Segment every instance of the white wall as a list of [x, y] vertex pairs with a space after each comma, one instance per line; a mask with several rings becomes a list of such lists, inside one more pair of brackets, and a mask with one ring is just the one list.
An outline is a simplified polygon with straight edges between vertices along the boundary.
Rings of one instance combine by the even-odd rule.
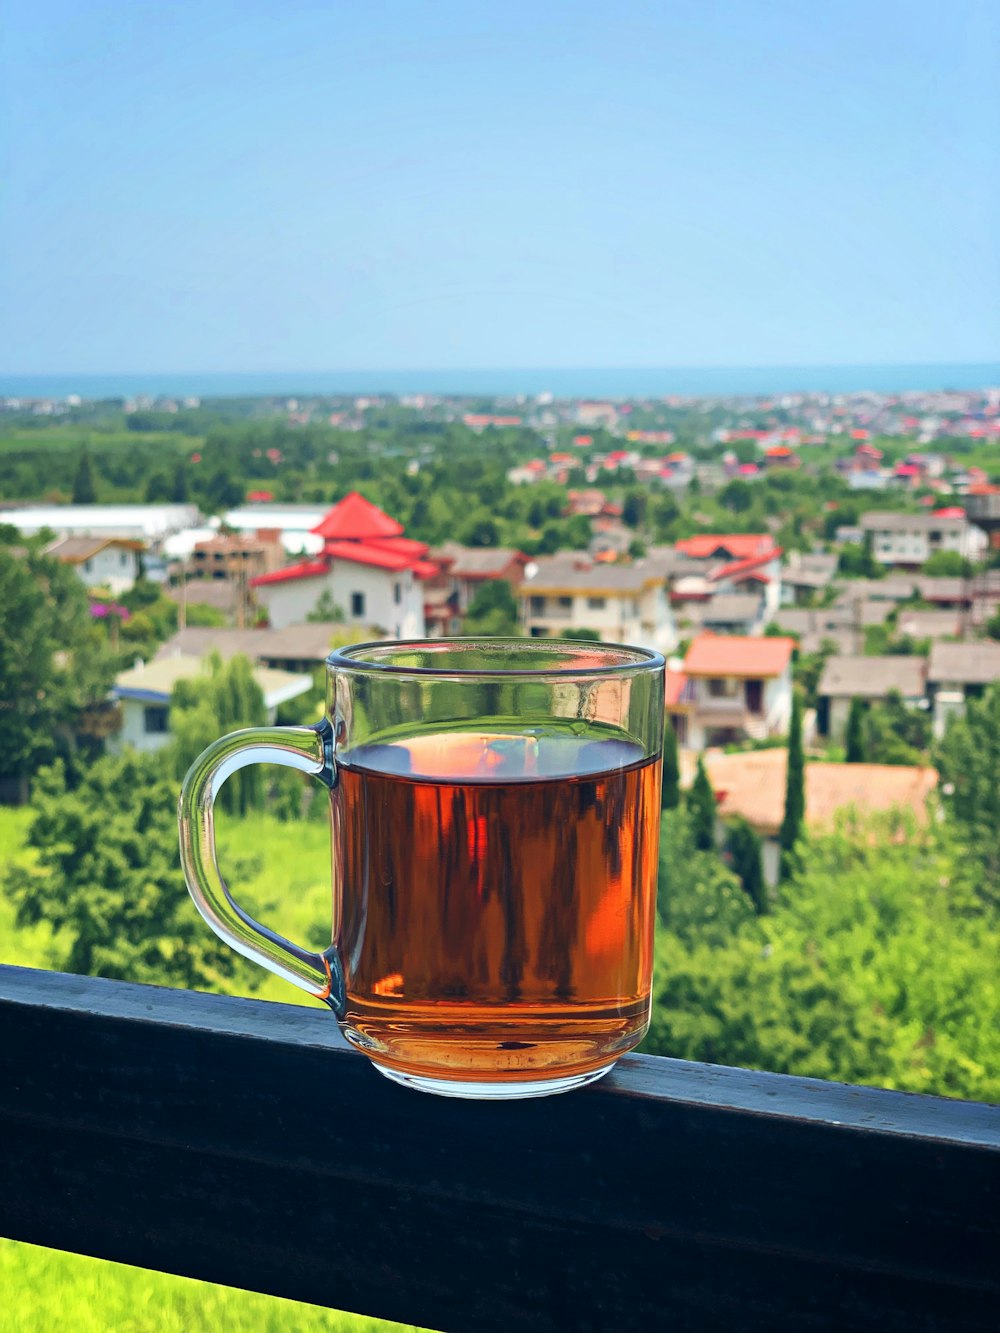
[[108, 587], [114, 594], [126, 591], [132, 587], [138, 575], [138, 561], [136, 551], [109, 546], [82, 563], [71, 565], [87, 587]]
[[[272, 627], [280, 629], [289, 625], [304, 622], [326, 589], [344, 614], [344, 624], [379, 627], [394, 638], [423, 638], [425, 633], [421, 585], [410, 570], [393, 572], [342, 560], [335, 561], [326, 575], [260, 586], [254, 589], [258, 602], [268, 610]], [[356, 612], [352, 609], [354, 593], [363, 597], [363, 610]]]
[[145, 708], [159, 708], [159, 706], [146, 704], [130, 699], [121, 700], [122, 727], [119, 732], [109, 737], [106, 744], [109, 752], [119, 755], [127, 746], [139, 751], [149, 752], [164, 748], [172, 739], [169, 732], [147, 732], [145, 728]]
[[[921, 564], [937, 551], [953, 551], [970, 560], [979, 560], [987, 548], [986, 534], [971, 524], [966, 524], [956, 530], [943, 526], [940, 530], [918, 528], [902, 531], [873, 531], [872, 554], [877, 561], [887, 565], [902, 564], [906, 565]], [[932, 542], [929, 535], [931, 530], [939, 532], [939, 540]]]
[[[520, 588], [526, 634], [536, 630], [549, 637], [558, 637], [567, 631], [589, 628], [598, 632], [605, 641], [628, 644], [668, 653], [677, 643], [677, 631], [665, 586], [661, 583], [636, 595], [598, 594], [576, 594], [569, 598], [569, 607], [560, 605], [561, 598], [540, 592], [532, 593], [528, 582]], [[543, 598], [543, 607], [537, 611], [532, 610], [531, 597]]]

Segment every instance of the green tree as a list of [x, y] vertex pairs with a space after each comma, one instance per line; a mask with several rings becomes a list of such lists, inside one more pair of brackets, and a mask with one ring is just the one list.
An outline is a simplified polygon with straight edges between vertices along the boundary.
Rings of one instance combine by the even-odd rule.
[[601, 642], [602, 640], [599, 631], [586, 627], [581, 627], [577, 628], [570, 628], [561, 633], [561, 637], [575, 641], [590, 642]]
[[669, 716], [665, 720], [663, 751], [661, 797], [661, 809], [675, 810], [680, 804], [681, 797], [680, 788], [680, 774], [679, 751], [676, 733]]
[[957, 577], [968, 577], [972, 572], [972, 564], [957, 551], [942, 550], [933, 553], [923, 564], [922, 571], [925, 575], [932, 576]]
[[176, 786], [157, 757], [127, 752], [124, 756], [100, 758], [73, 787], [61, 762], [40, 773], [33, 798], [35, 814], [27, 839], [35, 855], [30, 863], [9, 869], [5, 888], [15, 907], [19, 927], [45, 921], [55, 930], [56, 966], [70, 972], [182, 987], [217, 988], [239, 970], [244, 984], [254, 984], [258, 978], [202, 923], [179, 878], [176, 844]]
[[72, 753], [90, 712], [105, 701], [114, 678], [115, 662], [102, 630], [96, 625], [84, 587], [70, 566], [44, 555], [33, 543], [24, 554], [16, 555], [0, 546], [0, 731], [0, 776], [24, 779], [58, 752]]
[[783, 820], [779, 833], [779, 843], [782, 850], [781, 859], [781, 877], [786, 879], [793, 871], [795, 848], [801, 834], [805, 816], [805, 765], [802, 732], [802, 705], [798, 692], [793, 695], [793, 705], [789, 732], [785, 800]]
[[[170, 727], [173, 738], [169, 751], [175, 779], [181, 779], [198, 756], [211, 742], [232, 731], [265, 724], [267, 719], [262, 691], [254, 678], [252, 665], [246, 657], [238, 655], [224, 663], [217, 653], [207, 659], [204, 670], [199, 677], [177, 682], [171, 695]], [[244, 814], [264, 804], [265, 787], [263, 770], [260, 765], [253, 765], [232, 776], [221, 789], [218, 804], [231, 813]]]
[[733, 822], [728, 832], [726, 845], [731, 867], [759, 916], [766, 913], [769, 905], [763, 870], [761, 838], [744, 818]]
[[704, 755], [699, 755], [695, 779], [687, 797], [687, 807], [691, 820], [693, 844], [699, 851], [713, 851], [715, 846], [716, 799], [704, 764]]
[[74, 504], [93, 504], [96, 499], [96, 493], [92, 461], [88, 450], [85, 446], [81, 452], [73, 482], [72, 499]]
[[480, 509], [470, 517], [460, 531], [459, 538], [460, 542], [466, 545], [474, 547], [494, 547], [499, 545], [500, 536], [498, 524], [485, 509]]
[[189, 496], [189, 487], [186, 463], [183, 459], [178, 459], [174, 468], [170, 499], [175, 503], [186, 503]]
[[864, 733], [865, 729], [865, 703], [860, 697], [852, 697], [845, 732], [846, 762], [851, 763], [861, 763], [865, 761]]
[[488, 579], [483, 581], [469, 605], [463, 624], [463, 633], [472, 636], [497, 636], [517, 634], [519, 614], [517, 600], [509, 581], [501, 579]]
[[981, 698], [968, 700], [964, 716], [952, 719], [937, 749], [936, 759], [948, 808], [955, 820], [965, 849], [966, 864], [975, 869], [978, 891], [986, 900], [1000, 905], [1000, 783], [996, 780], [1000, 769], [1000, 682], [988, 687]]
[[313, 609], [305, 616], [308, 623], [344, 623], [345, 617], [343, 609], [335, 603], [330, 588], [325, 588], [318, 599]]

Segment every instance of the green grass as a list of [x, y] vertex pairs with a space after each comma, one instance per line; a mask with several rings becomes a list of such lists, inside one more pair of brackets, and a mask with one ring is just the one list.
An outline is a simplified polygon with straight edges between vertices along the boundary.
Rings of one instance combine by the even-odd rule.
[[[0, 1333], [36, 1333], [66, 1324], [78, 1333], [196, 1333], [201, 1329], [233, 1333], [384, 1333], [412, 1327], [341, 1313], [271, 1297], [0, 1239]], [[233, 887], [248, 908], [301, 943], [325, 947], [330, 941], [329, 832], [323, 822], [286, 824], [265, 816], [240, 821], [220, 815], [219, 854], [222, 867], [234, 866]], [[44, 968], [55, 966], [53, 933], [45, 926], [17, 930], [12, 906], [0, 892], [0, 962]], [[0, 807], [0, 884], [5, 864], [31, 857], [24, 845], [32, 811]], [[292, 1003], [313, 1003], [297, 989], [270, 974], [259, 973], [265, 980], [258, 991], [236, 981], [230, 992]], [[252, 861], [252, 872], [241, 879], [239, 869]], [[178, 894], [186, 892], [178, 867]]]
[[393, 1333], [415, 1327], [343, 1313], [296, 1302], [0, 1239], [0, 1333], [47, 1333], [51, 1329], [69, 1327], [76, 1333], [198, 1333], [202, 1330], [227, 1333]]

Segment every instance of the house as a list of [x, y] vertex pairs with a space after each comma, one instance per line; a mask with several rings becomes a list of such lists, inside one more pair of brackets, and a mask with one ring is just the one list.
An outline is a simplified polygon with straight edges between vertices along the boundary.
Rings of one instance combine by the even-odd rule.
[[705, 630], [715, 634], [753, 636], [763, 633], [766, 609], [763, 597], [754, 591], [733, 593], [720, 593], [705, 600], [690, 600], [675, 604], [675, 613], [679, 629]]
[[991, 642], [973, 643], [958, 643], [936, 642], [931, 645], [927, 674], [928, 692], [932, 700], [935, 737], [943, 736], [951, 717], [964, 715], [967, 700], [981, 696], [987, 686], [1000, 679], [1000, 644]]
[[343, 624], [331, 622], [307, 622], [287, 626], [282, 629], [261, 628], [243, 629], [223, 627], [188, 627], [179, 630], [161, 645], [154, 660], [177, 657], [191, 657], [204, 658], [216, 652], [224, 661], [241, 654], [259, 665], [298, 674], [314, 671], [324, 663], [336, 645], [357, 637], [358, 641], [377, 638], [374, 631], [347, 630]]
[[684, 659], [680, 684], [675, 680], [666, 705], [680, 745], [697, 750], [747, 739], [763, 739], [786, 734], [792, 709], [791, 661], [795, 643], [792, 638], [729, 636], [702, 633], [693, 640]]
[[987, 547], [987, 536], [978, 528], [972, 525], [961, 511], [914, 514], [874, 511], [862, 515], [860, 525], [866, 538], [870, 540], [873, 559], [884, 565], [917, 570], [933, 554], [940, 551], [954, 551], [966, 559], [974, 561], [981, 558]]
[[912, 707], [925, 706], [927, 660], [921, 657], [896, 655], [880, 656], [830, 656], [825, 663], [818, 687], [817, 729], [820, 734], [838, 740], [844, 735], [852, 698], [856, 697], [868, 702], [885, 700], [892, 691], [898, 692], [906, 704]]
[[963, 631], [963, 613], [959, 610], [929, 610], [917, 608], [903, 607], [896, 613], [896, 634], [920, 640], [927, 639], [936, 640], [961, 638]]
[[714, 585], [716, 592], [729, 593], [759, 590], [763, 595], [768, 611], [773, 614], [780, 604], [782, 583], [781, 548], [776, 546], [770, 534], [702, 534], [678, 541], [675, 546], [678, 554], [700, 563], [703, 575]]
[[595, 629], [605, 641], [631, 644], [667, 653], [676, 644], [677, 636], [662, 568], [656, 562], [640, 561], [630, 565], [605, 564], [593, 561], [581, 553], [568, 553], [541, 558], [527, 569], [525, 579], [517, 590], [524, 632], [532, 637], [559, 637], [569, 630]]
[[[897, 809], [910, 810], [920, 819], [926, 819], [927, 800], [939, 781], [936, 769], [929, 767], [835, 763], [816, 761], [805, 763], [805, 824], [812, 829], [831, 827], [838, 812], [852, 806], [865, 813]], [[787, 749], [772, 749], [732, 754], [713, 753], [706, 757], [706, 770], [717, 801], [717, 812], [722, 821], [744, 818], [763, 839], [762, 859], [765, 881], [773, 887], [778, 882], [780, 859], [778, 836], [784, 815], [787, 769]]]
[[822, 651], [826, 644], [833, 643], [836, 652], [849, 655], [860, 652], [863, 647], [863, 634], [851, 606], [836, 606], [827, 608], [811, 609], [795, 607], [783, 608], [769, 622], [786, 634], [796, 636], [801, 653], [809, 654]]
[[424, 580], [424, 611], [426, 631], [432, 638], [461, 633], [461, 621], [483, 584], [490, 581], [505, 580], [514, 590], [521, 582], [530, 559], [521, 552], [510, 548], [476, 548], [463, 546], [455, 542], [448, 542], [430, 552], [429, 560], [437, 566], [437, 572]]
[[318, 554], [322, 549], [322, 542], [315, 534], [315, 529], [326, 513], [325, 507], [313, 505], [256, 503], [244, 505], [226, 512], [222, 520], [224, 527], [229, 530], [254, 536], [263, 532], [277, 532], [286, 554]]
[[331, 508], [311, 532], [322, 540], [322, 549], [316, 556], [251, 579], [251, 584], [259, 604], [266, 610], [271, 626], [278, 629], [306, 620], [324, 597], [342, 612], [346, 624], [375, 626], [392, 638], [424, 638], [423, 581], [438, 574], [438, 566], [427, 560], [428, 545], [404, 537], [401, 525], [355, 491]]
[[[178, 681], [197, 678], [205, 668], [201, 657], [176, 655], [136, 666], [118, 674], [112, 694], [119, 702], [122, 718], [122, 729], [107, 739], [107, 749], [112, 753], [121, 753], [127, 746], [143, 752], [157, 750], [170, 743], [169, 709], [171, 693]], [[312, 676], [258, 667], [252, 672], [263, 694], [269, 722], [274, 723], [277, 706], [308, 692], [313, 686]]]
[[228, 535], [218, 534], [196, 541], [186, 562], [186, 576], [200, 580], [247, 580], [280, 568], [286, 556], [278, 530], [260, 530], [257, 534], [241, 533]]
[[791, 552], [781, 571], [781, 604], [786, 605], [801, 605], [817, 595], [823, 593], [837, 575], [838, 557], [835, 553], [815, 552], [809, 553]]
[[129, 590], [139, 576], [139, 556], [144, 547], [144, 542], [123, 538], [92, 536], [63, 536], [45, 547], [45, 554], [71, 566], [86, 586], [106, 588], [116, 595]]

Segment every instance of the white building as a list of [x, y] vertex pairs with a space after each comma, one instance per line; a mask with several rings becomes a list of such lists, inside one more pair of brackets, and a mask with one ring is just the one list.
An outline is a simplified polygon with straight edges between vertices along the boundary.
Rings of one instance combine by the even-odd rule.
[[[927, 661], [923, 657], [899, 655], [874, 656], [852, 655], [832, 655], [826, 659], [818, 686], [817, 728], [820, 734], [838, 740], [844, 736], [852, 699], [858, 698], [866, 702], [884, 701], [892, 691], [898, 693], [907, 707], [926, 708], [926, 689]], [[955, 645], [966, 651], [970, 645]]]
[[326, 507], [310, 505], [254, 503], [229, 510], [223, 517], [223, 525], [237, 532], [252, 534], [262, 531], [278, 531], [283, 546], [289, 554], [317, 554], [323, 550], [323, 540], [315, 532], [327, 512]]
[[544, 558], [526, 568], [524, 580], [517, 590], [524, 632], [532, 637], [560, 637], [570, 630], [593, 629], [605, 640], [668, 652], [676, 645], [677, 635], [663, 571], [655, 562], [640, 561], [632, 565], [592, 563], [584, 554], [565, 554]]
[[752, 739], [759, 740], [787, 734], [792, 710], [791, 660], [795, 642], [792, 638], [727, 636], [704, 633], [692, 640], [681, 670], [668, 672], [666, 706], [681, 746], [696, 750]]
[[88, 588], [106, 588], [116, 595], [129, 590], [138, 578], [140, 553], [143, 548], [142, 542], [120, 538], [66, 536], [58, 539], [45, 548], [45, 553], [71, 566]]
[[860, 523], [863, 534], [871, 540], [872, 557], [883, 565], [917, 568], [938, 551], [952, 551], [971, 561], [982, 559], [988, 547], [988, 538], [982, 530], [968, 522], [962, 513], [912, 514], [876, 511], [863, 514]]
[[402, 537], [402, 526], [354, 491], [325, 514], [312, 532], [323, 543], [319, 555], [250, 580], [256, 599], [267, 612], [272, 628], [278, 629], [306, 620], [325, 596], [339, 610], [348, 626], [370, 626], [387, 636], [402, 639], [425, 637], [424, 604], [422, 581], [436, 576], [439, 567], [426, 559], [427, 545]]
[[937, 740], [943, 736], [952, 717], [964, 715], [967, 699], [981, 697], [986, 687], [1000, 679], [1000, 644], [989, 642], [972, 643], [964, 642], [937, 642], [932, 644], [927, 671], [928, 696], [932, 699], [934, 733]]
[[121, 504], [117, 505], [53, 505], [13, 509], [2, 512], [2, 522], [17, 527], [24, 535], [33, 535], [46, 530], [62, 536], [97, 536], [127, 538], [158, 545], [169, 535], [198, 525], [202, 519], [197, 506], [188, 504], [162, 504], [140, 505]]
[[[107, 749], [112, 753], [121, 753], [127, 746], [142, 751], [158, 750], [171, 741], [169, 718], [171, 692], [178, 681], [197, 678], [204, 670], [204, 660], [198, 657], [175, 655], [136, 666], [119, 674], [113, 692], [121, 707], [122, 729], [107, 739]], [[269, 722], [274, 723], [277, 706], [310, 691], [313, 684], [312, 676], [254, 666], [253, 675], [263, 694]]]

